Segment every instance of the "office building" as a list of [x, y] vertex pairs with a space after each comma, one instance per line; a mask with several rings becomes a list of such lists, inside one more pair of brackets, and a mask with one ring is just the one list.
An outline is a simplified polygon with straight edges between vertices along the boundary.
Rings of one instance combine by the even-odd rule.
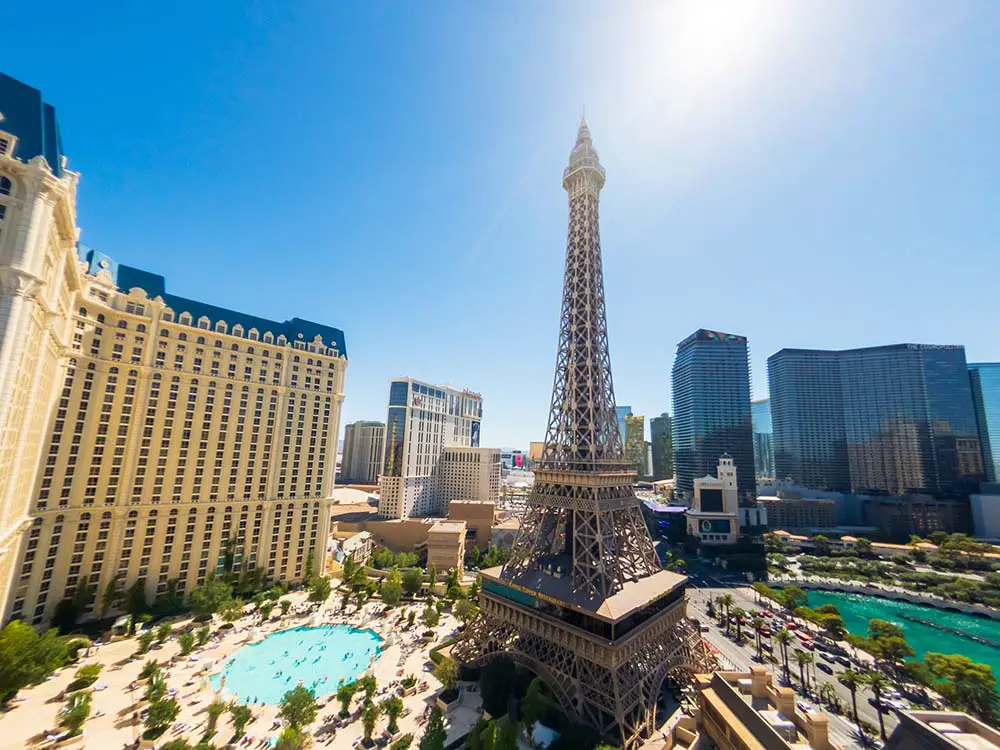
[[300, 580], [310, 555], [317, 570], [324, 566], [346, 359], [343, 331], [297, 318], [280, 323], [167, 293], [164, 277], [119, 263], [108, 255], [76, 244], [76, 175], [67, 169], [53, 110], [34, 89], [0, 75], [0, 256], [8, 282], [0, 294], [0, 441], [3, 498], [0, 502], [0, 600], [4, 620], [17, 616], [33, 624], [48, 623], [58, 603], [86, 585], [84, 617], [105, 614], [104, 593], [115, 599], [140, 580], [148, 603], [168, 593], [185, 594], [212, 572], [265, 567], [271, 577]]
[[650, 430], [652, 458], [652, 476], [654, 480], [670, 479], [674, 476], [672, 422], [671, 418], [668, 414], [664, 413], [650, 420]]
[[824, 498], [790, 498], [767, 496], [758, 496], [757, 503], [766, 508], [768, 527], [773, 530], [791, 530], [832, 528], [837, 526], [836, 513], [837, 500]]
[[895, 495], [922, 493], [948, 497], [967, 496], [983, 476], [983, 462], [964, 347], [900, 344], [842, 351], [784, 349], [769, 358], [768, 365], [777, 477], [808, 486], [838, 491], [871, 492]]
[[631, 406], [626, 406], [620, 405], [615, 408], [619, 433], [623, 449], [626, 442], [627, 429], [626, 418], [632, 416], [632, 411]]
[[407, 518], [413, 516], [441, 516], [446, 509], [446, 500], [441, 491], [439, 465], [443, 449], [453, 447], [479, 447], [482, 412], [482, 396], [471, 391], [432, 385], [409, 378], [391, 380], [383, 464], [380, 480], [379, 516], [383, 518]]
[[898, 723], [885, 744], [885, 750], [1000, 750], [1000, 731], [963, 712], [946, 711], [902, 710], [896, 713]]
[[907, 540], [913, 535], [927, 537], [936, 532], [969, 534], [973, 531], [971, 503], [966, 499], [940, 499], [917, 494], [901, 498], [874, 497], [865, 499], [863, 505], [864, 525], [877, 528], [888, 538], [901, 541]]
[[970, 495], [970, 508], [974, 534], [977, 538], [993, 540], [1000, 539], [1000, 484], [984, 482], [980, 486], [979, 491]]
[[381, 467], [386, 424], [376, 421], [357, 421], [345, 427], [341, 477], [342, 483], [369, 484], [376, 484]]
[[721, 455], [729, 453], [737, 467], [738, 490], [741, 496], [753, 496], [755, 489], [753, 439], [750, 400], [750, 377], [747, 339], [743, 336], [700, 329], [679, 343], [673, 368], [673, 440], [675, 469], [678, 490], [690, 494], [694, 488], [694, 479], [712, 473]]
[[984, 470], [987, 482], [996, 483], [1000, 482], [1000, 363], [974, 363], [969, 365], [969, 370], [977, 421], [977, 426], [984, 462]]
[[754, 463], [755, 474], [758, 480], [774, 478], [775, 473], [773, 446], [773, 433], [769, 399], [751, 401], [751, 412], [753, 433]]
[[463, 500], [487, 503], [499, 503], [501, 466], [500, 449], [476, 447], [449, 447], [442, 450], [439, 466], [440, 476], [439, 481], [444, 508], [453, 500]]
[[624, 449], [626, 460], [632, 465], [640, 477], [648, 476], [649, 470], [647, 463], [647, 451], [644, 436], [645, 429], [643, 416], [625, 415]]

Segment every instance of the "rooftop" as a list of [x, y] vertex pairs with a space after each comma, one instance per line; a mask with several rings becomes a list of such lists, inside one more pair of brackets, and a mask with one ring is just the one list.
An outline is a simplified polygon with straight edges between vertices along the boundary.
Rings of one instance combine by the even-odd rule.
[[903, 711], [899, 713], [900, 722], [886, 743], [887, 750], [906, 750], [912, 747], [920, 747], [929, 750], [1000, 750], [1000, 732], [981, 721], [964, 713], [949, 711]]
[[539, 595], [543, 598], [555, 600], [565, 606], [595, 615], [614, 623], [651, 602], [669, 594], [686, 583], [687, 576], [664, 570], [638, 580], [625, 583], [621, 590], [608, 598], [588, 597], [581, 592], [573, 592], [571, 578], [567, 576], [559, 577], [541, 570], [527, 572], [515, 580], [502, 579], [500, 566], [481, 571], [483, 577], [532, 595]]
[[177, 317], [187, 311], [195, 323], [202, 317], [208, 318], [210, 327], [221, 321], [226, 323], [230, 332], [234, 326], [241, 325], [247, 333], [251, 329], [257, 329], [261, 338], [269, 331], [276, 337], [284, 335], [290, 344], [295, 341], [311, 344], [318, 335], [324, 346], [335, 348], [338, 353], [346, 357], [346, 348], [343, 330], [299, 318], [279, 322], [254, 316], [167, 293], [163, 276], [116, 262], [112, 257], [102, 252], [80, 244], [78, 250], [81, 261], [87, 265], [87, 275], [95, 276], [102, 271], [107, 271], [120, 291], [127, 293], [134, 288], [140, 288], [150, 299], [161, 298]]

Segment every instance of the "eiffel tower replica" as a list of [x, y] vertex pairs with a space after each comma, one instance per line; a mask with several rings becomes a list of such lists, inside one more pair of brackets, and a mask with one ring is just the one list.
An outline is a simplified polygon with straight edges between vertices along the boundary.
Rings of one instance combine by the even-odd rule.
[[657, 698], [666, 677], [682, 680], [693, 671], [711, 671], [713, 665], [698, 632], [686, 618], [685, 576], [662, 569], [632, 487], [636, 471], [625, 459], [616, 413], [608, 342], [598, 215], [599, 195], [606, 178], [584, 119], [562, 180], [569, 197], [569, 222], [558, 351], [544, 452], [509, 560], [504, 566], [483, 570], [479, 614], [453, 649], [454, 658], [469, 665], [481, 665], [503, 654], [537, 674], [567, 714], [629, 750], [655, 731]]

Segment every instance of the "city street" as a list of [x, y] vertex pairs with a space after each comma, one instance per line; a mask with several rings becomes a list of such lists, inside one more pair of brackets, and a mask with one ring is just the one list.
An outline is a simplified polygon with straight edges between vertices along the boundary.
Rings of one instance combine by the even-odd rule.
[[[725, 594], [730, 594], [735, 600], [734, 606], [754, 613], [771, 607], [756, 603], [754, 591], [745, 585], [727, 586], [716, 579], [709, 578], [700, 581], [701, 587], [693, 581], [688, 588], [688, 616], [709, 625], [709, 631], [703, 634], [723, 658], [723, 667], [746, 672], [755, 661], [756, 649], [751, 626], [743, 626], [745, 643], [741, 646], [725, 634], [725, 629], [719, 627], [718, 621], [706, 614], [707, 603]], [[845, 669], [841, 664], [830, 663], [814, 652], [817, 664], [822, 663], [830, 667], [833, 674], [825, 674], [814, 665], [809, 668], [815, 676], [814, 687], [828, 681], [833, 685], [846, 713], [850, 713], [851, 700], [850, 692], [835, 679]], [[846, 748], [860, 747], [855, 738], [855, 724], [847, 718], [830, 713], [830, 732], [832, 742]], [[857, 695], [858, 708], [861, 719], [878, 727], [877, 710], [867, 701], [871, 694], [866, 688], [859, 688]], [[818, 700], [803, 694], [798, 683], [798, 667], [791, 655], [789, 665], [792, 682], [800, 698], [822, 710]], [[779, 647], [774, 643], [774, 654], [779, 663], [768, 665], [775, 675], [775, 680], [780, 680], [782, 672]], [[897, 722], [894, 711], [883, 715], [887, 734], [891, 733]], [[794, 646], [789, 643], [790, 653], [794, 654]]]

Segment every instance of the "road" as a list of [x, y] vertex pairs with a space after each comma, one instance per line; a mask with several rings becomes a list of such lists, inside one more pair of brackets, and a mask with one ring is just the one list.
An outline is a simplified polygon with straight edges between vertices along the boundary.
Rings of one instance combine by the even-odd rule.
[[[692, 581], [688, 588], [689, 600], [689, 616], [710, 625], [710, 631], [703, 634], [729, 664], [738, 671], [748, 671], [756, 654], [755, 641], [750, 637], [742, 646], [726, 635], [724, 629], [706, 614], [707, 602], [725, 594], [733, 595], [736, 606], [753, 613], [767, 608], [754, 601], [755, 595], [748, 586], [726, 585], [716, 579], [701, 580], [702, 586], [698, 586]], [[830, 714], [830, 733], [832, 741], [846, 749], [859, 747], [855, 737], [856, 728], [853, 722], [844, 717]], [[834, 674], [826, 674], [813, 667], [814, 685], [830, 682], [834, 687], [846, 711], [850, 712], [851, 701], [849, 691], [837, 681], [836, 676], [846, 668], [838, 664], [830, 664]], [[878, 727], [878, 718], [875, 708], [868, 703], [870, 693], [864, 689], [859, 689], [857, 699], [861, 719]], [[790, 672], [794, 688], [801, 698], [817, 706], [819, 701], [804, 695], [799, 684], [797, 663], [790, 657]], [[887, 735], [891, 733], [897, 722], [894, 713], [884, 714]], [[770, 665], [778, 680], [781, 676], [780, 660], [778, 665]], [[775, 643], [774, 654], [780, 659], [780, 650]], [[828, 663], [816, 653], [817, 662]], [[744, 634], [752, 634], [752, 628], [744, 628]]]

